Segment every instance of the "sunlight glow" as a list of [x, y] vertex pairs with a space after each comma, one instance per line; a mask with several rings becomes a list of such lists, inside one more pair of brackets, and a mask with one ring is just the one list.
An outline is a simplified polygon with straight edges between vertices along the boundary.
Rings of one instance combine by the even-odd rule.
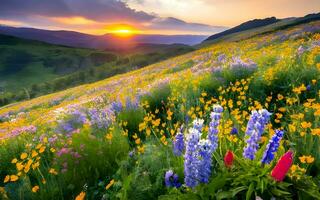
[[108, 33], [116, 34], [114, 35], [125, 37], [131, 36], [135, 34], [141, 33], [141, 31], [130, 25], [124, 24], [113, 24], [115, 25], [111, 25], [105, 28]]

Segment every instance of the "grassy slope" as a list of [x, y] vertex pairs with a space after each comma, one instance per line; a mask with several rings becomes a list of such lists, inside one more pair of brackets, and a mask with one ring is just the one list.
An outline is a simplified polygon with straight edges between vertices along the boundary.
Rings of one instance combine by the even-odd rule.
[[[150, 88], [150, 85], [156, 84], [164, 79], [169, 79], [176, 78], [177, 74], [187, 73], [188, 69], [172, 74], [167, 74], [167, 72], [188, 62], [192, 59], [197, 61], [193, 65], [193, 67], [200, 67], [198, 65], [203, 65], [202, 68], [209, 68], [214, 62], [209, 55], [216, 55], [224, 51], [229, 50], [226, 54], [233, 54], [231, 53], [239, 54], [239, 50], [237, 48], [238, 44], [234, 43], [227, 39], [226, 42], [222, 42], [205, 47], [197, 51], [163, 61], [149, 66], [145, 68], [133, 71], [125, 74], [119, 75], [97, 82], [80, 86], [37, 98], [32, 100], [14, 104], [14, 106], [7, 106], [3, 109], [0, 110], [0, 114], [10, 111], [18, 111], [19, 107], [30, 108], [35, 108], [49, 102], [53, 99], [57, 99], [61, 98], [64, 99], [59, 107], [75, 103], [82, 103], [87, 102], [100, 95], [105, 94], [113, 98], [121, 98], [128, 94], [132, 94], [136, 91], [142, 88]], [[256, 54], [260, 56], [251, 59], [258, 62], [259, 66], [266, 64], [270, 66], [269, 59], [273, 56], [279, 55], [285, 47], [282, 47], [278, 41], [274, 41], [273, 43], [267, 44], [271, 47], [276, 44], [279, 48], [272, 48], [273, 54], [269, 56], [265, 56], [259, 49], [252, 50], [251, 48], [242, 48], [241, 52], [255, 55]], [[257, 41], [264, 42], [264, 38], [277, 37], [276, 35], [286, 34], [287, 30], [280, 30], [272, 33], [267, 34], [263, 37], [256, 37], [250, 36], [249, 40], [245, 39], [242, 40], [243, 45], [248, 43], [257, 44]], [[320, 27], [320, 22], [313, 22], [305, 25], [301, 25], [297, 26], [297, 29], [303, 29], [306, 27]], [[295, 31], [296, 26], [288, 30], [291, 31]], [[70, 96], [74, 96], [71, 100], [67, 98]], [[244, 35], [248, 33], [240, 33]], [[254, 33], [251, 35], [255, 35], [258, 33]], [[264, 28], [269, 31], [269, 28]]]
[[198, 48], [200, 48], [221, 42], [225, 42], [228, 41], [230, 42], [243, 40], [256, 36], [269, 33], [272, 33], [278, 30], [284, 29], [296, 26], [297, 25], [307, 23], [310, 21], [315, 21], [319, 20], [319, 16], [315, 17], [309, 17], [305, 16], [307, 17], [298, 18], [294, 18], [284, 19], [275, 23], [261, 27], [256, 28], [248, 30], [230, 34], [227, 35], [213, 40], [203, 42], [202, 44], [198, 45], [197, 44]]
[[[141, 45], [136, 48], [128, 50], [124, 52], [114, 52], [81, 48], [74, 48], [49, 44], [42, 42], [27, 40], [5, 35], [0, 35], [0, 92], [8, 92], [12, 95], [19, 94], [19, 97], [9, 97], [11, 102], [17, 99], [25, 99], [30, 95], [25, 95], [26, 91], [32, 94], [32, 97], [50, 93], [78, 85], [103, 79], [120, 73], [124, 73], [173, 56], [183, 54], [194, 49], [185, 45]], [[116, 56], [116, 60], [108, 60], [108, 55]], [[102, 60], [93, 56], [97, 54], [102, 55]], [[82, 73], [84, 78], [79, 78]], [[39, 88], [34, 92], [33, 88]], [[56, 86], [59, 82], [61, 86]], [[46, 86], [48, 82], [49, 88]]]
[[[99, 52], [99, 51], [87, 49], [73, 48], [55, 45], [51, 45], [46, 43], [35, 41], [30, 40], [26, 40], [4, 35], [0, 35], [0, 50], [1, 48], [0, 71], [3, 71], [0, 75], [1, 82], [0, 83], [6, 90], [13, 91], [30, 86], [33, 84], [45, 82], [61, 76], [68, 73], [55, 73], [53, 68], [44, 66], [43, 61], [49, 58], [54, 58], [56, 59], [60, 57], [68, 58], [72, 59], [76, 56], [79, 57], [83, 57], [87, 56], [92, 53]], [[32, 57], [32, 61], [21, 68], [23, 69], [14, 72], [8, 73], [3, 72], [4, 68], [6, 67], [5, 58], [11, 54], [18, 52], [26, 52]]]

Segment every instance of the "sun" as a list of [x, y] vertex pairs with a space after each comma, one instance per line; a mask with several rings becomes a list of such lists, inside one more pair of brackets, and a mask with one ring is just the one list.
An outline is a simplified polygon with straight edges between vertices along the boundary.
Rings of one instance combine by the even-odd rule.
[[111, 25], [106, 28], [108, 32], [121, 37], [128, 37], [141, 32], [142, 31], [137, 30], [137, 29], [130, 25], [122, 24], [114, 24], [116, 25]]

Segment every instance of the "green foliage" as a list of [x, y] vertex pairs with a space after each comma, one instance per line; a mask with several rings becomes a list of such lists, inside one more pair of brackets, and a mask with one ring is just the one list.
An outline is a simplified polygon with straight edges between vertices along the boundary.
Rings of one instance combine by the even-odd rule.
[[[159, 147], [155, 140], [152, 140], [147, 143], [145, 153], [140, 155], [136, 154], [124, 161], [115, 176], [116, 179], [120, 181], [122, 186], [119, 191], [114, 191], [119, 199], [141, 200], [144, 199], [155, 199], [162, 194], [164, 194], [167, 190], [164, 185], [164, 175], [167, 170], [172, 169], [179, 174], [180, 177], [182, 177], [183, 169], [182, 167], [177, 168], [176, 166], [181, 166], [182, 162], [181, 158], [176, 157], [172, 154], [172, 150], [166, 146]], [[180, 181], [182, 182], [182, 178]]]

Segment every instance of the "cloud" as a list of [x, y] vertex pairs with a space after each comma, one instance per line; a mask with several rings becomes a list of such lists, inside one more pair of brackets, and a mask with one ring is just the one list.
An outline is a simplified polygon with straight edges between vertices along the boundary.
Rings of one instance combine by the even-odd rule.
[[217, 32], [222, 31], [226, 29], [226, 27], [220, 26], [212, 26], [204, 24], [198, 23], [189, 23], [179, 19], [171, 17], [167, 17], [169, 18], [157, 18], [153, 19], [151, 24], [147, 27], [153, 29], [160, 29], [158, 30], [165, 29], [170, 29], [174, 28], [175, 30], [193, 32], [201, 32], [209, 34], [212, 33], [210, 34]]
[[[154, 32], [161, 31], [168, 32], [172, 32], [176, 31], [181, 32], [201, 34], [208, 34], [222, 30], [225, 27], [219, 27], [196, 23], [189, 23], [179, 19], [171, 17], [161, 17], [154, 13], [148, 13], [144, 11], [139, 11], [129, 7], [125, 0], [44, 0], [1, 0], [0, 13], [0, 20], [5, 21], [15, 21], [23, 23], [30, 26], [45, 28], [48, 24], [52, 27], [61, 27], [61, 29], [73, 29], [78, 31], [85, 30], [85, 28], [91, 28], [86, 32], [101, 29], [111, 24], [116, 23], [132, 24], [137, 27], [147, 32], [151, 30]], [[144, 0], [134, 0], [139, 3], [143, 3]]]
[[154, 16], [149, 14], [142, 11], [137, 11], [128, 7], [126, 3], [116, 0], [59, 0], [1, 0], [0, 13], [0, 17], [11, 17], [16, 18], [28, 16], [38, 16], [57, 17], [80, 16], [94, 20], [108, 20], [112, 21], [117, 20], [124, 20], [143, 21], [150, 20], [154, 18]]

